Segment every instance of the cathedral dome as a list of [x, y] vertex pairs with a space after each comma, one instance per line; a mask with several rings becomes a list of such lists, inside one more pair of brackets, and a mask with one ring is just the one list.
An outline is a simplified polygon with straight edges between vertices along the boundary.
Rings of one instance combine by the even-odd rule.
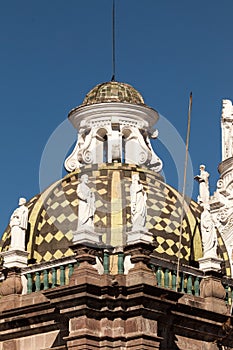
[[114, 81], [109, 81], [111, 82], [107, 82], [100, 84], [96, 85], [86, 96], [82, 104], [82, 106], [100, 103], [113, 102], [119, 102], [135, 104], [140, 105], [144, 105], [144, 101], [141, 95], [135, 88], [128, 84]]
[[[77, 229], [79, 201], [77, 195], [77, 187], [83, 174], [87, 174], [89, 179], [89, 186], [95, 194], [96, 202], [96, 210], [94, 220], [95, 231], [101, 234], [103, 242], [114, 247], [125, 246], [127, 234], [132, 228], [130, 202], [130, 188], [133, 174], [137, 174], [147, 194], [147, 210], [146, 227], [153, 234], [156, 244], [154, 254], [158, 256], [172, 260], [177, 259], [179, 241], [182, 200], [181, 194], [176, 190], [163, 182], [161, 176], [148, 169], [142, 168], [135, 165], [117, 164], [103, 164], [99, 166], [92, 165], [86, 166], [69, 174], [62, 179], [53, 184], [45, 191], [31, 199], [27, 204], [29, 211], [29, 228], [26, 239], [29, 259], [38, 263], [73, 256], [72, 245], [73, 234]], [[199, 227], [201, 208], [198, 204], [191, 200], [185, 203], [189, 208], [184, 217], [182, 227], [182, 238], [181, 261], [187, 264], [192, 260], [197, 260], [202, 254], [201, 241]], [[10, 243], [10, 226], [3, 235], [0, 250], [4, 251], [8, 250]]]

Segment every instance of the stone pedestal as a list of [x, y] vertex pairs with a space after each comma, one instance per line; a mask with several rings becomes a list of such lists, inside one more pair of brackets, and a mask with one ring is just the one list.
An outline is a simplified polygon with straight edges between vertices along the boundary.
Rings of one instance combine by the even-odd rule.
[[78, 244], [73, 244], [72, 248], [74, 251], [76, 256], [75, 257], [78, 263], [78, 267], [75, 268], [73, 273], [70, 279], [70, 285], [77, 285], [85, 283], [92, 282], [95, 284], [99, 284], [99, 276], [100, 276], [96, 268], [92, 267], [96, 262], [96, 257], [98, 254], [98, 250], [94, 245], [90, 246], [86, 244], [76, 243]]
[[6, 278], [2, 283], [0, 289], [0, 295], [5, 296], [17, 294], [21, 294], [22, 292], [23, 287], [22, 284], [20, 271], [21, 269], [14, 267], [5, 271], [7, 272], [7, 276]]
[[201, 280], [200, 287], [200, 295], [205, 301], [205, 309], [216, 312], [222, 314], [228, 314], [228, 310], [227, 306], [225, 302], [226, 292], [221, 282], [221, 278], [220, 274], [219, 274], [214, 271], [213, 272], [209, 272], [208, 276], [206, 276]]
[[153, 240], [153, 236], [149, 231], [145, 230], [134, 230], [136, 231], [131, 231], [127, 233], [127, 245], [132, 245], [137, 243], [141, 243], [152, 244]]
[[82, 229], [75, 231], [73, 234], [73, 244], [86, 244], [86, 243], [90, 245], [97, 244], [97, 245], [101, 244], [101, 238], [102, 234], [97, 233], [93, 231], [86, 229]]
[[10, 268], [14, 267], [21, 268], [27, 267], [28, 261], [28, 252], [21, 250], [14, 249], [3, 252], [1, 254], [4, 260], [3, 266], [6, 268]]
[[200, 270], [205, 271], [203, 272], [210, 271], [214, 271], [219, 272], [221, 269], [221, 264], [223, 260], [216, 257], [205, 257], [198, 259], [199, 263], [199, 266]]
[[126, 282], [128, 286], [135, 285], [143, 283], [155, 286], [157, 285], [156, 277], [153, 272], [148, 266], [150, 259], [150, 254], [153, 252], [154, 248], [153, 244], [142, 242], [137, 242], [137, 243], [129, 245], [125, 247], [125, 254], [131, 256], [131, 262], [134, 266], [128, 272]]
[[93, 245], [88, 245], [88, 243], [77, 243], [72, 245], [72, 249], [74, 250], [76, 259], [79, 264], [80, 265], [85, 262], [86, 262], [91, 265], [94, 265], [96, 262], [97, 250], [97, 246]]

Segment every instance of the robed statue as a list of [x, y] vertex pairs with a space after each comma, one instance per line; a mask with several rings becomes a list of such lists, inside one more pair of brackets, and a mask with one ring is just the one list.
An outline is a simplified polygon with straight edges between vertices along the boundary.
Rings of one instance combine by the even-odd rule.
[[11, 235], [10, 251], [11, 250], [16, 249], [25, 251], [25, 237], [28, 224], [28, 209], [25, 205], [26, 203], [26, 199], [24, 198], [20, 198], [19, 201], [19, 207], [15, 209], [10, 219]]
[[205, 258], [209, 257], [216, 258], [217, 256], [217, 247], [218, 245], [217, 234], [213, 219], [212, 218], [209, 205], [204, 205], [204, 209], [201, 215], [201, 233], [202, 237], [203, 253], [203, 257]]
[[198, 202], [200, 203], [207, 204], [209, 201], [210, 194], [209, 189], [209, 174], [205, 169], [205, 165], [200, 165], [200, 175], [195, 176], [194, 179], [199, 182], [199, 191]]
[[145, 230], [146, 221], [147, 209], [146, 203], [147, 197], [147, 195], [144, 189], [142, 184], [140, 183], [139, 176], [138, 174], [134, 174], [132, 177], [132, 183], [130, 187], [131, 203], [131, 220], [133, 227], [132, 226], [132, 231], [143, 230]]
[[83, 229], [88, 229], [93, 231], [94, 227], [94, 214], [96, 209], [95, 204], [95, 197], [94, 193], [90, 190], [89, 186], [87, 185], [89, 181], [88, 179], [88, 175], [84, 174], [85, 175], [82, 175], [80, 180], [81, 180], [80, 184], [77, 187], [77, 195], [79, 200], [78, 219], [78, 230]]

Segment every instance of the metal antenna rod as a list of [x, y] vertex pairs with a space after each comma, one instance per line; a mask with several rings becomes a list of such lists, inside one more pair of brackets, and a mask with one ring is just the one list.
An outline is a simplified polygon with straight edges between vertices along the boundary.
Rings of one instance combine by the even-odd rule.
[[185, 155], [184, 174], [183, 184], [182, 199], [182, 209], [180, 221], [180, 232], [179, 239], [178, 258], [177, 268], [176, 281], [176, 291], [178, 291], [179, 284], [179, 280], [180, 260], [181, 251], [182, 231], [182, 227], [184, 215], [185, 196], [186, 184], [187, 171], [188, 155], [189, 138], [190, 134], [191, 115], [192, 105], [192, 93], [191, 91], [189, 101], [188, 118], [188, 122], [186, 140], [186, 150]]
[[113, 0], [112, 7], [112, 76], [111, 81], [115, 81], [115, 0]]

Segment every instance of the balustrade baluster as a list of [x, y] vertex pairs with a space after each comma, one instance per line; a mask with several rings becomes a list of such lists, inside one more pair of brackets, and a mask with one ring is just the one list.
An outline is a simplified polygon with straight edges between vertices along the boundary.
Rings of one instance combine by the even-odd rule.
[[119, 252], [118, 255], [118, 274], [123, 274], [124, 272], [124, 254], [123, 252]]
[[32, 293], [32, 274], [31, 273], [27, 273], [27, 292], [28, 294]]
[[61, 265], [60, 268], [60, 284], [61, 286], [65, 285], [65, 269], [64, 265]]
[[36, 271], [35, 274], [36, 278], [35, 283], [35, 288], [36, 292], [40, 291], [41, 289], [40, 273], [40, 271]]
[[174, 269], [172, 272], [172, 289], [175, 290], [176, 290], [176, 272]]
[[103, 262], [104, 274], [109, 274], [109, 253], [108, 251], [104, 251]]
[[189, 275], [187, 281], [187, 294], [190, 294], [191, 296], [192, 292], [192, 277], [193, 276]]
[[169, 270], [170, 269], [166, 268], [164, 274], [164, 286], [165, 288], [169, 288]]
[[43, 271], [43, 276], [44, 290], [47, 290], [49, 287], [48, 275], [48, 271], [49, 270], [45, 269]]
[[74, 269], [74, 264], [73, 263], [69, 263], [68, 266], [69, 271], [68, 274], [69, 279], [70, 279], [73, 273]]
[[52, 288], [56, 287], [57, 285], [57, 267], [52, 267]]
[[161, 280], [162, 282], [162, 274], [161, 267], [159, 267], [157, 268], [156, 277], [157, 281], [157, 285], [160, 286], [162, 285]]
[[196, 276], [195, 278], [194, 285], [194, 294], [195, 296], [199, 296], [200, 294], [200, 290], [199, 277]]

